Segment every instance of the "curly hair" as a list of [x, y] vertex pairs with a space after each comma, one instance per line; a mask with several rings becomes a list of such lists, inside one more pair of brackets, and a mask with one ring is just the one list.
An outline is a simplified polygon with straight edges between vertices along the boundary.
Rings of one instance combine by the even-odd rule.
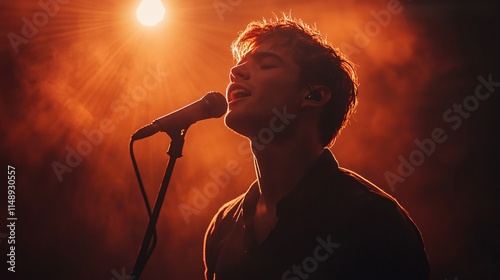
[[231, 48], [234, 60], [239, 61], [257, 46], [265, 42], [271, 42], [273, 48], [284, 49], [289, 53], [300, 68], [300, 86], [310, 87], [317, 85], [326, 86], [331, 91], [332, 97], [325, 105], [322, 111], [319, 125], [322, 136], [321, 141], [325, 147], [333, 145], [335, 139], [346, 125], [350, 116], [354, 113], [357, 103], [358, 82], [354, 64], [337, 48], [333, 48], [320, 33], [316, 28], [305, 23], [300, 19], [294, 19], [284, 13], [282, 18], [276, 17], [270, 20], [254, 21], [248, 24], [245, 30], [241, 31], [237, 39], [233, 41]]

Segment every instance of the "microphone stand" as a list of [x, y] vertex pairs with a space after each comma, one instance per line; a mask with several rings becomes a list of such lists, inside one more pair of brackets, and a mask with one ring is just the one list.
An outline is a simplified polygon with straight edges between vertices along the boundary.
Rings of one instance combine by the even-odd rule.
[[160, 212], [166, 193], [170, 179], [172, 175], [174, 166], [177, 158], [182, 157], [182, 151], [184, 143], [184, 137], [187, 129], [182, 129], [175, 133], [171, 132], [167, 132], [171, 138], [171, 142], [167, 153], [170, 157], [164, 175], [163, 180], [156, 199], [155, 205], [150, 218], [136, 261], [130, 280], [138, 280], [145, 266], [148, 259], [150, 245], [156, 230], [156, 225]]

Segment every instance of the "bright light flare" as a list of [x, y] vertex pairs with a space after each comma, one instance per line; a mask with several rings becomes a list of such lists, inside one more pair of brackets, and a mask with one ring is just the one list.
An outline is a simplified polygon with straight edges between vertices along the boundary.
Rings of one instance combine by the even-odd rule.
[[136, 11], [136, 15], [141, 24], [145, 26], [154, 26], [163, 20], [165, 13], [165, 9], [161, 1], [162, 0], [143, 0], [140, 4]]

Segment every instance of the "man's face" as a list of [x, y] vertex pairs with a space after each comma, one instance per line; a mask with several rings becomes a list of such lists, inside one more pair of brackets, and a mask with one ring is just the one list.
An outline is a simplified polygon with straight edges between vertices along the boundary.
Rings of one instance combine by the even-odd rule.
[[[299, 80], [300, 68], [286, 51], [271, 47], [270, 42], [257, 46], [243, 57], [230, 71], [230, 81], [226, 90], [226, 97], [228, 101], [228, 111], [225, 117], [225, 122], [227, 126], [236, 132], [248, 137], [255, 136], [263, 129], [283, 124], [276, 124], [276, 112], [294, 114], [298, 111], [305, 89], [300, 88]], [[285, 125], [293, 125], [290, 121]]]

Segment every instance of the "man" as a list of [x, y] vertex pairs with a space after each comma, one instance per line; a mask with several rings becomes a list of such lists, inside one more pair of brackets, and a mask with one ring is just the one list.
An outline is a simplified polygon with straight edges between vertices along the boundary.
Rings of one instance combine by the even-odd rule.
[[232, 50], [237, 63], [230, 71], [230, 82], [227, 89], [228, 112], [225, 117], [226, 126], [249, 139], [255, 160], [256, 180], [244, 194], [224, 205], [215, 216], [207, 230], [204, 249], [205, 279], [228, 280], [251, 279], [259, 280], [274, 279], [400, 279], [428, 279], [429, 267], [420, 232], [404, 210], [395, 199], [365, 179], [351, 171], [339, 167], [337, 162], [329, 149], [349, 118], [357, 103], [357, 81], [353, 65], [337, 50], [329, 46], [316, 30], [285, 15], [270, 22], [251, 22], [233, 43]]

